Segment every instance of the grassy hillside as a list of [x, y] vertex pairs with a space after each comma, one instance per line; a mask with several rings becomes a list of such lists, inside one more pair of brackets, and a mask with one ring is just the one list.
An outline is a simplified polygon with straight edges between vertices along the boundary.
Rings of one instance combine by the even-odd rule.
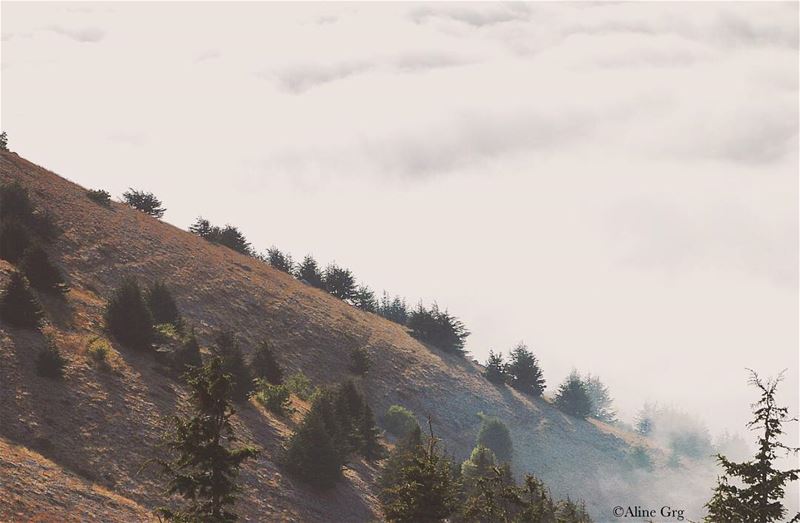
[[[165, 375], [152, 355], [131, 352], [114, 344], [109, 371], [90, 364], [86, 351], [90, 338], [102, 334], [102, 311], [106, 299], [124, 277], [135, 276], [144, 284], [160, 279], [169, 285], [185, 318], [195, 327], [202, 344], [208, 344], [216, 328], [227, 328], [237, 333], [246, 355], [262, 340], [267, 340], [288, 372], [302, 370], [316, 384], [335, 383], [346, 377], [349, 350], [364, 346], [375, 363], [361, 384], [378, 416], [392, 403], [404, 405], [420, 416], [429, 415], [448, 448], [459, 460], [468, 456], [479, 427], [478, 411], [498, 416], [509, 425], [515, 445], [515, 472], [532, 472], [543, 479], [558, 497], [584, 498], [594, 514], [604, 514], [622, 498], [634, 501], [624, 480], [609, 480], [609, 474], [625, 477], [623, 464], [635, 437], [598, 422], [578, 420], [565, 415], [546, 403], [488, 383], [473, 363], [426, 346], [409, 336], [402, 326], [354, 308], [259, 261], [230, 251], [116, 202], [107, 209], [87, 199], [84, 189], [12, 153], [0, 153], [1, 181], [16, 180], [28, 189], [37, 206], [51, 212], [62, 233], [49, 248], [51, 258], [63, 268], [71, 288], [65, 300], [42, 297], [48, 320], [41, 333], [22, 332], [0, 324], [0, 467], [14, 469], [14, 482], [0, 482], [0, 499], [12, 499], [10, 508], [0, 501], [0, 519], [30, 519], [38, 510], [71, 511], [79, 499], [106, 496], [112, 501], [100, 503], [104, 521], [146, 520], [148, 512], [163, 501], [153, 468], [141, 467], [156, 453], [164, 417], [183, 407], [185, 396], [180, 383]], [[235, 422], [244, 439], [265, 449], [262, 455], [246, 465], [242, 478], [246, 489], [237, 510], [249, 520], [364, 521], [381, 518], [374, 489], [378, 466], [358, 462], [345, 472], [346, 480], [330, 491], [315, 491], [285, 476], [273, 459], [295, 421], [278, 419], [253, 403], [240, 409]], [[56, 382], [35, 376], [34, 358], [49, 337], [68, 360], [64, 381]], [[56, 496], [43, 495], [38, 487], [38, 471], [45, 468], [67, 486]], [[0, 260], [0, 284], [4, 284], [13, 266]]]

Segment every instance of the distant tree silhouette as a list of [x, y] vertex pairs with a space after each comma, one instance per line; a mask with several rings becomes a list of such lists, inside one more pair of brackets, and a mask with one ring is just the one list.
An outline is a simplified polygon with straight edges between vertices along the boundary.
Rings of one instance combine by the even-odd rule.
[[165, 214], [166, 210], [163, 206], [162, 202], [151, 192], [140, 191], [131, 188], [123, 194], [123, 198], [126, 203], [132, 207], [153, 217], [160, 218]]
[[13, 218], [7, 218], [0, 222], [0, 259], [4, 259], [12, 263], [17, 263], [21, 258], [26, 249], [31, 245], [32, 241], [28, 229], [17, 220]]
[[417, 309], [411, 313], [407, 325], [412, 331], [412, 335], [422, 341], [433, 345], [447, 352], [453, 352], [461, 355], [465, 354], [464, 347], [466, 339], [470, 334], [462, 322], [445, 310], [441, 311], [435, 303], [428, 310], [420, 303]]
[[173, 418], [165, 439], [172, 456], [158, 461], [165, 476], [169, 478], [166, 491], [170, 495], [178, 494], [185, 499], [185, 503], [180, 509], [162, 508], [158, 512], [168, 520], [184, 522], [192, 521], [223, 522], [236, 521], [237, 517], [229, 508], [235, 503], [240, 487], [237, 482], [238, 472], [243, 462], [256, 456], [259, 450], [249, 446], [236, 446], [237, 440], [231, 421], [235, 411], [229, 399], [233, 386], [229, 375], [224, 372], [221, 360], [213, 356], [206, 364], [191, 371], [186, 378], [191, 394], [192, 410], [190, 416]]
[[353, 299], [353, 304], [357, 307], [368, 312], [376, 312], [378, 305], [374, 292], [366, 285], [360, 285], [356, 290]]
[[266, 341], [262, 341], [256, 348], [251, 365], [254, 377], [261, 378], [274, 385], [280, 385], [283, 381], [283, 371]]
[[189, 227], [189, 231], [205, 239], [210, 242], [222, 245], [240, 253], [253, 257], [253, 251], [250, 244], [246, 239], [243, 233], [230, 224], [222, 228], [212, 225], [205, 219], [200, 217]]
[[510, 463], [513, 458], [513, 445], [510, 433], [507, 427], [502, 421], [495, 417], [485, 415], [481, 413], [479, 416], [482, 421], [481, 427], [476, 441], [476, 445], [485, 447], [492, 450], [499, 463]]
[[136, 280], [128, 277], [114, 293], [107, 303], [104, 317], [107, 330], [123, 345], [134, 349], [141, 350], [150, 349], [154, 335], [152, 315], [147, 307], [138, 284]]
[[231, 381], [230, 397], [237, 402], [246, 402], [252, 390], [252, 376], [249, 368], [246, 364], [243, 354], [238, 342], [235, 337], [230, 331], [223, 330], [218, 332], [215, 338], [214, 354], [221, 358], [222, 369], [225, 373], [230, 375]]
[[324, 286], [325, 290], [334, 296], [344, 301], [352, 302], [355, 296], [356, 290], [356, 284], [355, 279], [351, 271], [332, 263], [326, 269], [324, 275]]
[[148, 306], [150, 310], [155, 324], [163, 324], [168, 323], [178, 326], [181, 321], [179, 310], [172, 294], [166, 284], [160, 281], [155, 281], [148, 290], [146, 298]]
[[616, 423], [616, 412], [613, 408], [613, 402], [608, 387], [602, 383], [599, 377], [588, 374], [582, 380], [586, 391], [591, 401], [591, 410], [589, 416], [607, 423]]
[[[779, 407], [776, 400], [777, 387], [783, 377], [783, 373], [773, 380], [762, 380], [753, 370], [749, 383], [760, 390], [760, 400], [752, 405], [755, 418], [746, 425], [751, 429], [761, 431], [758, 440], [758, 451], [751, 461], [735, 462], [718, 453], [717, 460], [725, 472], [719, 479], [712, 498], [706, 505], [709, 513], [705, 520], [710, 522], [733, 521], [746, 523], [783, 521], [786, 514], [786, 508], [783, 503], [786, 484], [800, 478], [800, 469], [780, 470], [774, 466], [779, 453], [797, 453], [799, 449], [787, 446], [780, 441], [784, 433], [783, 424], [797, 419], [790, 418], [786, 407]], [[800, 521], [800, 512], [792, 518], [792, 522]]]
[[89, 189], [91, 190], [87, 190], [86, 194], [89, 199], [105, 207], [110, 207], [111, 199], [110, 193], [104, 190], [97, 189], [99, 190]]
[[4, 130], [0, 135], [0, 150], [4, 151], [8, 151], [8, 143], [7, 134]]
[[277, 247], [273, 246], [267, 250], [267, 260], [270, 265], [275, 268], [289, 274], [292, 274], [294, 270], [294, 263], [291, 254], [280, 251]]
[[541, 368], [536, 357], [528, 348], [525, 344], [521, 342], [510, 353], [510, 360], [506, 368], [507, 373], [510, 385], [514, 388], [526, 394], [534, 396], [541, 396], [545, 387], [545, 382]]
[[577, 372], [573, 371], [560, 386], [556, 394], [554, 403], [562, 411], [573, 416], [581, 418], [585, 418], [591, 413], [592, 407], [591, 401], [584, 384]]
[[295, 275], [299, 280], [304, 281], [310, 285], [317, 288], [324, 288], [324, 277], [315, 259], [310, 255], [306, 255], [297, 268]]
[[210, 224], [209, 220], [205, 219], [202, 216], [197, 218], [195, 222], [189, 226], [189, 231], [207, 240], [212, 241], [216, 229], [218, 234], [219, 227], [215, 227]]
[[36, 245], [27, 248], [20, 263], [20, 268], [26, 276], [32, 287], [43, 292], [56, 293], [62, 293], [68, 290], [60, 269], [51, 262], [47, 253], [40, 247]]
[[20, 272], [12, 272], [9, 280], [0, 299], [0, 319], [12, 326], [27, 329], [36, 329], [43, 316], [43, 313], [39, 302], [30, 290], [26, 281]]
[[398, 296], [392, 298], [384, 291], [376, 312], [381, 316], [389, 320], [399, 324], [404, 325], [408, 322], [409, 316], [409, 311], [405, 299]]
[[490, 350], [483, 375], [491, 382], [495, 384], [505, 384], [507, 376], [506, 371], [506, 366], [501, 353], [495, 353]]

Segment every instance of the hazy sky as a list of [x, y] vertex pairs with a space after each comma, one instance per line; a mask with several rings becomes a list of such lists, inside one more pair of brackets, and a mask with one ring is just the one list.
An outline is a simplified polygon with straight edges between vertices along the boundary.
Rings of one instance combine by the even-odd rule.
[[611, 387], [625, 418], [647, 400], [673, 404], [707, 420], [713, 430], [742, 428], [755, 392], [746, 386], [746, 366], [770, 375], [789, 367], [785, 399], [798, 412], [798, 4], [220, 4], [25, 4], [2, 2], [2, 128], [9, 133], [11, 149], [79, 183], [120, 194], [129, 186], [154, 191], [167, 205], [166, 221], [184, 228], [199, 215], [239, 226], [260, 251], [274, 244], [298, 258], [311, 251], [323, 264], [336, 259], [373, 288], [438, 303], [463, 319], [473, 333], [467, 347], [479, 359], [524, 339], [541, 359], [551, 393], [572, 367], [599, 374]]

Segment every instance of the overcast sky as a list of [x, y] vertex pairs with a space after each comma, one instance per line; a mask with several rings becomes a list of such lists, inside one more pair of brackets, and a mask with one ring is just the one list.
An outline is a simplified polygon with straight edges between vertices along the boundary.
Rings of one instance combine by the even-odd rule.
[[741, 431], [756, 391], [747, 387], [745, 366], [769, 375], [789, 367], [784, 399], [797, 414], [798, 322], [798, 4], [220, 4], [26, 4], [2, 2], [2, 128], [8, 132], [12, 150], [83, 185], [120, 194], [129, 186], [154, 191], [167, 204], [166, 220], [185, 229], [200, 213], [215, 223], [237, 224], [260, 251], [274, 244], [299, 258], [311, 252], [323, 263], [338, 261], [375, 289], [438, 303], [463, 319], [472, 332], [467, 348], [479, 359], [524, 339], [542, 361], [550, 393], [572, 367], [600, 375], [610, 386], [626, 419], [647, 400], [674, 405], [707, 419], [712, 429]]

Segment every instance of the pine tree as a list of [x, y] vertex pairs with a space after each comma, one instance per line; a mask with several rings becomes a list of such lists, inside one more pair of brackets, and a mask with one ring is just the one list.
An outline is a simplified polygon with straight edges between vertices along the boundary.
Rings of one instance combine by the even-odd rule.
[[130, 188], [123, 194], [123, 198], [126, 203], [132, 207], [153, 217], [160, 218], [165, 214], [166, 210], [163, 206], [161, 201], [151, 192], [139, 191]]
[[231, 332], [222, 330], [216, 334], [215, 341], [214, 353], [221, 358], [223, 368], [224, 372], [230, 375], [232, 384], [230, 394], [234, 402], [246, 402], [253, 389], [252, 377], [249, 368], [246, 364], [241, 348], [235, 337]]
[[159, 461], [164, 474], [169, 477], [167, 491], [169, 495], [177, 494], [185, 498], [185, 505], [179, 509], [162, 508], [161, 515], [172, 521], [200, 521], [214, 523], [235, 521], [239, 518], [227, 508], [235, 503], [240, 488], [236, 481], [242, 462], [259, 454], [255, 448], [246, 446], [233, 447], [237, 441], [230, 418], [236, 413], [230, 402], [230, 394], [233, 386], [229, 375], [224, 373], [221, 360], [214, 356], [204, 365], [191, 372], [187, 380], [191, 393], [192, 415], [184, 418], [174, 417], [166, 441], [173, 455], [171, 459]]
[[343, 457], [335, 446], [333, 438], [327, 430], [321, 403], [315, 402], [297, 429], [289, 439], [283, 459], [285, 465], [289, 473], [310, 484], [325, 488], [331, 487], [341, 476], [341, 468], [344, 463]]
[[17, 263], [31, 243], [30, 235], [28, 231], [20, 222], [13, 218], [0, 221], [0, 258], [8, 261], [11, 263]]
[[545, 388], [545, 381], [537, 359], [524, 343], [520, 342], [510, 353], [510, 362], [508, 363], [506, 371], [512, 387], [524, 393], [535, 396], [541, 396]]
[[274, 385], [280, 385], [283, 381], [283, 371], [266, 341], [262, 341], [256, 348], [251, 365], [252, 373], [255, 378], [261, 378]]
[[488, 416], [480, 412], [478, 415], [482, 421], [480, 429], [476, 441], [476, 445], [485, 447], [491, 449], [495, 455], [499, 463], [511, 463], [513, 456], [513, 445], [509, 429], [502, 421], [495, 417]]
[[17, 181], [9, 182], [0, 185], [0, 220], [14, 219], [23, 224], [30, 225], [34, 218], [34, 206], [30, 199], [28, 191]]
[[0, 300], [0, 318], [7, 323], [15, 327], [29, 329], [36, 329], [43, 316], [43, 314], [40, 304], [29, 288], [22, 274], [18, 272], [13, 272]]
[[360, 285], [356, 290], [353, 300], [353, 304], [360, 309], [369, 312], [376, 312], [378, 305], [374, 292], [367, 285]]
[[294, 262], [291, 255], [280, 251], [277, 247], [273, 246], [267, 250], [267, 262], [273, 267], [285, 273], [292, 274], [294, 269]]
[[501, 353], [495, 353], [490, 350], [489, 356], [487, 361], [485, 370], [483, 374], [486, 379], [495, 384], [504, 384], [506, 380], [506, 365], [503, 360], [503, 357]]
[[199, 344], [193, 328], [182, 342], [180, 347], [175, 351], [173, 362], [175, 369], [181, 374], [190, 370], [194, 367], [198, 367], [202, 366], [202, 359]]
[[30, 283], [32, 287], [43, 292], [56, 293], [62, 293], [68, 290], [60, 269], [51, 262], [46, 252], [40, 246], [30, 246], [25, 252], [20, 263], [20, 268]]
[[299, 280], [304, 281], [310, 285], [317, 288], [324, 288], [323, 275], [315, 259], [310, 255], [306, 255], [303, 260], [303, 261], [298, 267], [295, 275]]
[[370, 460], [381, 458], [383, 454], [383, 448], [379, 441], [379, 431], [376, 426], [373, 412], [367, 401], [364, 401], [362, 412], [358, 420], [357, 429], [360, 442], [360, 453], [366, 458]]
[[445, 351], [465, 355], [464, 347], [466, 339], [470, 334], [462, 322], [448, 312], [440, 310], [437, 304], [433, 304], [429, 310], [420, 303], [417, 308], [410, 314], [407, 325], [412, 331], [412, 335], [422, 341], [433, 345]]
[[141, 350], [151, 348], [154, 334], [152, 316], [146, 305], [140, 289], [135, 279], [130, 278], [125, 280], [108, 301], [104, 316], [106, 327], [111, 334], [122, 344], [130, 348]]
[[58, 349], [54, 344], [50, 343], [38, 354], [35, 362], [37, 375], [44, 377], [55, 379], [60, 379], [63, 375], [63, 370], [66, 364], [65, 360]]
[[590, 416], [606, 423], [612, 423], [616, 422], [616, 413], [612, 406], [613, 402], [608, 387], [602, 383], [599, 377], [588, 374], [582, 381], [591, 402], [591, 409]]
[[[779, 407], [776, 403], [776, 391], [783, 375], [773, 380], [762, 380], [755, 372], [751, 371], [749, 383], [760, 390], [760, 400], [753, 405], [754, 419], [747, 424], [749, 428], [760, 431], [758, 442], [758, 451], [752, 460], [744, 462], [733, 462], [721, 454], [717, 454], [717, 460], [725, 471], [719, 479], [712, 498], [706, 505], [708, 509], [708, 515], [705, 520], [711, 522], [721, 522], [764, 523], [783, 520], [787, 510], [783, 504], [786, 483], [798, 480], [800, 469], [782, 470], [775, 468], [775, 462], [779, 452], [796, 453], [799, 449], [790, 447], [779, 441], [784, 433], [783, 424], [796, 419], [790, 418], [786, 407]], [[792, 522], [800, 521], [800, 512], [792, 518]]]
[[380, 496], [383, 511], [388, 521], [401, 523], [432, 522], [441, 521], [449, 517], [455, 510], [457, 506], [458, 491], [457, 484], [454, 480], [451, 461], [438, 450], [438, 440], [431, 431], [427, 443], [421, 443], [410, 449], [403, 447], [396, 451], [398, 456], [397, 462], [393, 462], [394, 470], [390, 471], [382, 481], [383, 487]]
[[350, 359], [349, 370], [354, 374], [361, 376], [367, 373], [372, 363], [367, 350], [363, 347], [354, 347], [350, 353]]
[[0, 150], [4, 151], [8, 151], [8, 143], [7, 134], [4, 130], [0, 135]]
[[402, 325], [406, 325], [409, 318], [409, 314], [408, 307], [404, 298], [397, 296], [391, 299], [385, 290], [377, 307], [377, 314], [389, 320]]
[[343, 301], [352, 302], [356, 293], [356, 285], [355, 278], [350, 270], [339, 266], [333, 263], [326, 268], [324, 275], [324, 287], [327, 292]]
[[577, 372], [573, 371], [560, 386], [556, 394], [554, 404], [564, 412], [573, 416], [581, 418], [587, 417], [591, 412], [591, 401], [583, 382]]
[[180, 314], [176, 303], [168, 287], [162, 281], [156, 281], [148, 290], [146, 298], [148, 306], [150, 310], [155, 324], [172, 324], [178, 326], [180, 323]]

